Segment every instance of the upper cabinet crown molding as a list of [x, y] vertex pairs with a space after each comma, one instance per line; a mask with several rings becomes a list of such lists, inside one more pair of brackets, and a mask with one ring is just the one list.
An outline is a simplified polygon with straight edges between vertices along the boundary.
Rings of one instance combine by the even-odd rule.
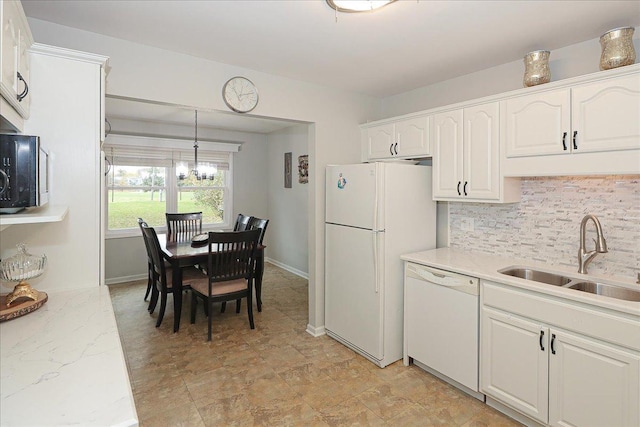
[[109, 57], [107, 56], [64, 48], [38, 43], [34, 43], [29, 50], [32, 53], [57, 57], [97, 64], [106, 67], [108, 62]]

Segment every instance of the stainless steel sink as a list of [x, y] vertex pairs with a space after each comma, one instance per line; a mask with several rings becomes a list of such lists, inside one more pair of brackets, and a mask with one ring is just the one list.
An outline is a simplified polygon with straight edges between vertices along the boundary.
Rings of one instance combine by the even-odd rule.
[[579, 291], [621, 300], [636, 302], [640, 302], [640, 287], [636, 289], [604, 283], [590, 281], [579, 278], [566, 276], [562, 274], [545, 271], [527, 267], [517, 266], [512, 266], [498, 271], [499, 273], [514, 277], [566, 288]]
[[572, 278], [561, 275], [529, 268], [511, 267], [499, 271], [500, 273], [511, 276], [557, 286], [563, 286], [568, 284], [572, 279]]
[[570, 289], [573, 289], [585, 292], [609, 297], [629, 301], [640, 302], [640, 290], [636, 290], [608, 284], [586, 281], [582, 281], [566, 286]]

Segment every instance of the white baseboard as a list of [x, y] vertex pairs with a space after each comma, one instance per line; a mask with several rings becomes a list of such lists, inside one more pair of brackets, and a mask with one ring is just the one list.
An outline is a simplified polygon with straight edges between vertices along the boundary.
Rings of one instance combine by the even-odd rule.
[[116, 284], [147, 279], [147, 275], [146, 273], [144, 274], [132, 275], [128, 276], [124, 276], [106, 279], [105, 282], [106, 285]]
[[300, 270], [294, 268], [285, 264], [267, 257], [265, 257], [265, 261], [292, 273], [298, 276], [308, 280], [309, 277], [308, 274]]
[[326, 334], [326, 331], [324, 326], [318, 327], [313, 327], [312, 325], [308, 324], [306, 330], [306, 332], [315, 337], [318, 337]]

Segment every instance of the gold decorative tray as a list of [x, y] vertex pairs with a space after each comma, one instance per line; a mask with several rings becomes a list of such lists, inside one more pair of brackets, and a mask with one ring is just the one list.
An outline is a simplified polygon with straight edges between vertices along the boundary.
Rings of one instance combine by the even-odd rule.
[[10, 320], [25, 315], [38, 309], [46, 303], [48, 299], [48, 295], [44, 292], [37, 291], [38, 295], [37, 300], [26, 300], [14, 302], [12, 306], [7, 308], [6, 306], [7, 294], [0, 295], [0, 322]]

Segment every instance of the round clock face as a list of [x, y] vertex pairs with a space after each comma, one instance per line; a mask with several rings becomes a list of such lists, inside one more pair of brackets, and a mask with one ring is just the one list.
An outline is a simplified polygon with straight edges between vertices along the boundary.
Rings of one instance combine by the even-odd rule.
[[228, 107], [235, 112], [244, 113], [251, 111], [257, 106], [258, 100], [258, 92], [254, 84], [249, 80], [243, 77], [233, 77], [224, 84], [223, 91], [223, 98]]

